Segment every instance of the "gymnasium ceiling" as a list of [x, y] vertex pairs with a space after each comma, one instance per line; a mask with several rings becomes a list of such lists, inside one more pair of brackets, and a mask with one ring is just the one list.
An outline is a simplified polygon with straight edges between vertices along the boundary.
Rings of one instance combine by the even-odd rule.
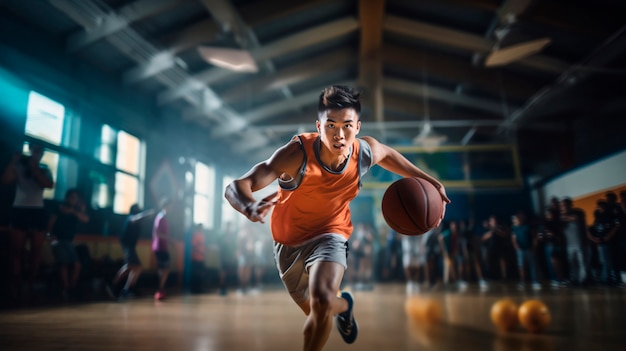
[[[207, 134], [256, 162], [300, 131], [313, 130], [317, 99], [322, 87], [338, 83], [358, 86], [363, 92], [363, 134], [373, 135], [390, 144], [417, 144], [442, 136], [444, 144], [463, 145], [516, 142], [532, 151], [538, 135], [562, 131], [580, 118], [623, 116], [626, 109], [624, 82], [626, 55], [626, 2], [622, 0], [503, 0], [278, 0], [272, 1], [230, 0], [3, 0], [0, 7], [19, 20], [63, 39], [61, 50], [74, 57], [86, 61], [117, 77], [121, 84], [134, 87], [153, 97], [157, 107], [176, 112], [176, 118], [205, 129]], [[240, 73], [211, 64], [200, 55], [200, 47], [242, 49], [252, 57], [259, 70], [255, 73]], [[526, 41], [547, 38], [550, 42], [537, 53], [497, 66], [485, 67], [489, 54]], [[429, 123], [430, 134], [423, 129]], [[415, 138], [421, 134], [432, 138]]]

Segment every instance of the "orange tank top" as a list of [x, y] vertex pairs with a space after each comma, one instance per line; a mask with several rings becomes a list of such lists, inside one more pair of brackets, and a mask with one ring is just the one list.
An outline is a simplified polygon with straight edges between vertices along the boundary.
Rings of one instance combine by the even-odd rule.
[[348, 240], [353, 230], [349, 206], [349, 202], [357, 196], [361, 186], [361, 176], [365, 174], [371, 165], [371, 151], [369, 145], [365, 141], [357, 139], [352, 145], [350, 155], [342, 170], [334, 171], [323, 165], [320, 160], [319, 153], [321, 142], [317, 133], [304, 133], [293, 138], [299, 140], [305, 156], [300, 172], [299, 182], [295, 184], [279, 180], [279, 196], [271, 216], [271, 228], [274, 241], [286, 245], [293, 246], [301, 244], [322, 234], [333, 233], [340, 234]]

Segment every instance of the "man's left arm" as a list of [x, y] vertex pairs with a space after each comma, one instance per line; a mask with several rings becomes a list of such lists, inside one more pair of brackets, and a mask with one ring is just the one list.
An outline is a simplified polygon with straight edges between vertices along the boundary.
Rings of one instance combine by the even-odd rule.
[[450, 203], [450, 201], [446, 194], [445, 189], [442, 183], [419, 168], [412, 163], [396, 150], [386, 145], [379, 142], [375, 139], [371, 137], [362, 137], [370, 146], [372, 151], [372, 165], [377, 164], [389, 171], [405, 177], [416, 177], [424, 179], [433, 184], [438, 189], [443, 201], [446, 203]]

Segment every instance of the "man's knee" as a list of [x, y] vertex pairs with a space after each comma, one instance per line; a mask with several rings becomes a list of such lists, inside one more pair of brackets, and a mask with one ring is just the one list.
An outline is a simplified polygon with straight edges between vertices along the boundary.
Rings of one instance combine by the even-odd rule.
[[336, 292], [331, 291], [328, 289], [316, 289], [316, 291], [312, 291], [310, 299], [311, 303], [311, 310], [318, 314], [325, 315], [330, 313], [332, 308], [332, 300], [336, 298]]

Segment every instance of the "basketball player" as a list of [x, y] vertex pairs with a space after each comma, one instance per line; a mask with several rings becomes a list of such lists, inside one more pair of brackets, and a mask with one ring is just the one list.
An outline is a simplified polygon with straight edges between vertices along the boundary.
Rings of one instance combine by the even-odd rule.
[[[142, 271], [142, 265], [136, 250], [137, 243], [142, 230], [142, 219], [155, 214], [154, 210], [141, 211], [139, 204], [132, 204], [129, 214], [126, 218], [121, 231], [120, 242], [124, 256], [124, 264], [117, 272], [113, 280], [113, 287], [121, 283], [122, 279], [126, 278], [124, 285], [117, 298], [123, 300], [134, 297], [133, 289]], [[106, 288], [107, 294], [112, 298], [116, 298], [114, 290], [111, 286], [107, 285]]]
[[[337, 294], [346, 267], [347, 243], [353, 229], [350, 217], [349, 203], [359, 192], [362, 175], [372, 166], [377, 164], [390, 171], [405, 177], [420, 177], [435, 185], [445, 203], [449, 202], [442, 184], [415, 166], [398, 152], [370, 137], [357, 138], [361, 126], [359, 93], [346, 86], [331, 86], [323, 90], [319, 97], [316, 125], [317, 132], [300, 134], [274, 152], [270, 158], [257, 164], [244, 175], [227, 186], [225, 196], [231, 205], [251, 221], [264, 223], [266, 215], [273, 208], [271, 225], [275, 256], [281, 279], [294, 301], [302, 310], [307, 317], [304, 325], [304, 350], [321, 350], [328, 340], [334, 315], [339, 332], [346, 343], [353, 343], [357, 337], [358, 329], [353, 313], [354, 300], [351, 294], [344, 291], [339, 298]], [[271, 184], [278, 178], [279, 191], [260, 200], [254, 198], [253, 193]]]
[[160, 210], [155, 217], [152, 232], [152, 249], [156, 258], [159, 281], [158, 289], [154, 295], [154, 300], [161, 300], [165, 299], [165, 287], [170, 270], [170, 261], [169, 246], [170, 236], [169, 223], [167, 215], [171, 207], [170, 199], [164, 198], [160, 201]]

